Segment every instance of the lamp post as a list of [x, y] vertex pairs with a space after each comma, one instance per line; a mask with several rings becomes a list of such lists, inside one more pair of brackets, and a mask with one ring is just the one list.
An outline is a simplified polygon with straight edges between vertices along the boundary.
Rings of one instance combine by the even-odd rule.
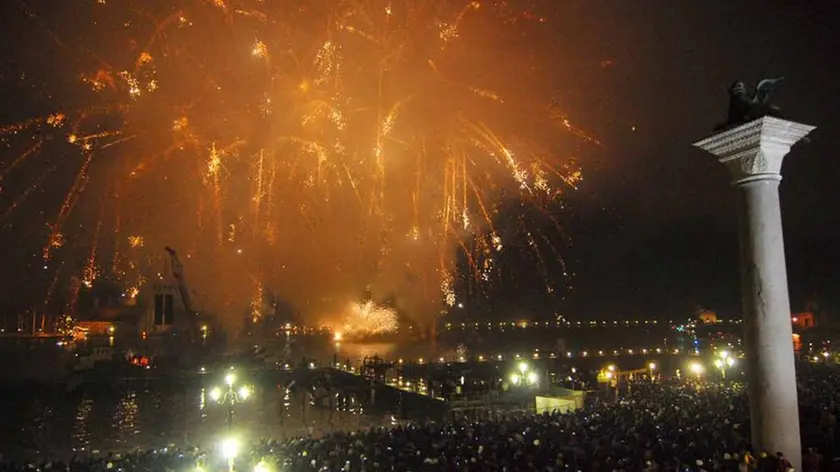
[[725, 380], [726, 378], [726, 372], [727, 368], [731, 367], [735, 364], [735, 359], [726, 351], [722, 351], [719, 358], [714, 360], [714, 365], [720, 370], [722, 378]]
[[236, 389], [236, 374], [232, 371], [225, 375], [224, 382], [227, 388], [214, 387], [210, 392], [211, 399], [228, 407], [228, 430], [231, 431], [235, 410], [236, 404], [243, 402], [250, 396], [250, 389], [247, 385], [243, 385]]
[[656, 368], [656, 364], [654, 362], [650, 362], [648, 365], [651, 382], [652, 384], [654, 381], [654, 372]]
[[517, 365], [518, 373], [511, 374], [510, 379], [512, 384], [517, 386], [522, 385], [534, 386], [538, 384], [539, 380], [539, 375], [535, 372], [530, 370], [529, 366], [526, 362], [522, 362]]
[[614, 390], [615, 401], [618, 401], [619, 393], [619, 385], [618, 380], [620, 380], [620, 374], [612, 363], [599, 371], [597, 378], [599, 384], [603, 384], [604, 391]]

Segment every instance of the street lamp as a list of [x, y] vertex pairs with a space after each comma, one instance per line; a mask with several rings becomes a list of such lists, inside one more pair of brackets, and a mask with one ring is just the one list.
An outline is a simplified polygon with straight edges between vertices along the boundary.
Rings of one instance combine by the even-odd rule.
[[733, 366], [735, 362], [735, 359], [729, 355], [728, 351], [721, 351], [719, 359], [715, 359], [714, 364], [720, 371], [723, 379], [726, 380], [726, 369]]
[[616, 366], [611, 364], [599, 370], [597, 375], [597, 379], [598, 383], [610, 385], [615, 386], [617, 381], [619, 380], [620, 374]]
[[537, 373], [535, 372], [529, 372], [526, 377], [526, 379], [529, 385], [534, 385], [539, 381], [539, 377]]
[[228, 430], [232, 428], [234, 413], [236, 404], [245, 401], [250, 396], [251, 390], [247, 385], [242, 385], [236, 388], [236, 376], [234, 372], [230, 372], [224, 376], [224, 382], [227, 388], [223, 389], [219, 387], [214, 387], [210, 392], [210, 396], [212, 400], [223, 405], [227, 405], [228, 409]]
[[512, 384], [518, 386], [524, 384], [531, 386], [536, 385], [539, 381], [539, 376], [535, 371], [531, 371], [527, 363], [522, 362], [517, 365], [519, 373], [511, 373], [510, 380]]
[[652, 383], [654, 380], [654, 370], [656, 369], [656, 365], [654, 362], [650, 362], [648, 365], [651, 381]]

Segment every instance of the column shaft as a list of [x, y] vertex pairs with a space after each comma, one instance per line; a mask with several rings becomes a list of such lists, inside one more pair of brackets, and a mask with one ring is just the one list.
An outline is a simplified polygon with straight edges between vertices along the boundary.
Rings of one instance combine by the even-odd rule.
[[746, 348], [748, 359], [748, 383], [753, 450], [773, 454], [783, 452], [797, 470], [801, 470], [801, 446], [790, 309], [778, 187], [781, 179], [780, 175], [767, 175], [738, 182], [741, 268], [742, 274], [742, 295]]

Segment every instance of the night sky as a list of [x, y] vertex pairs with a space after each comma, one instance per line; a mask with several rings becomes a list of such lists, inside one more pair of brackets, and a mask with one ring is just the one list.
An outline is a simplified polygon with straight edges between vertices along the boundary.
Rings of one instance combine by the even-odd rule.
[[[550, 71], [556, 78], [559, 99], [576, 124], [599, 139], [601, 147], [581, 146], [578, 158], [586, 176], [578, 191], [569, 194], [567, 208], [559, 217], [564, 226], [567, 246], [563, 248], [572, 289], [553, 302], [545, 301], [536, 285], [529, 291], [512, 281], [494, 292], [508, 308], [520, 306], [524, 312], [546, 312], [548, 305], [577, 319], [641, 317], [672, 318], [689, 316], [698, 306], [714, 310], [724, 317], [740, 317], [735, 198], [726, 169], [713, 158], [690, 146], [726, 118], [727, 86], [737, 78], [751, 85], [763, 78], [783, 75], [787, 79], [774, 100], [790, 119], [817, 126], [809, 144], [797, 146], [785, 162], [781, 191], [792, 310], [799, 310], [812, 301], [831, 315], [840, 315], [840, 247], [835, 229], [840, 227], [840, 205], [835, 203], [835, 182], [840, 181], [840, 147], [830, 136], [840, 134], [840, 72], [837, 58], [840, 42], [831, 1], [798, 2], [773, 0], [683, 2], [634, 0], [562, 1], [548, 17], [556, 38], [544, 47], [553, 49], [567, 67]], [[13, 111], [4, 102], [0, 124], [27, 115], [17, 105]], [[1, 261], [16, 261], [15, 247], [5, 246]], [[38, 48], [37, 44], [17, 44], [17, 48]], [[0, 95], [6, 103], [11, 102], [8, 90]], [[4, 298], [26, 296], [3, 291]]]
[[792, 310], [800, 310], [811, 300], [830, 315], [840, 315], [840, 248], [837, 235], [840, 219], [834, 182], [840, 177], [837, 143], [832, 139], [840, 130], [838, 50], [840, 39], [831, 19], [832, 2], [743, 1], [735, 2], [598, 1], [565, 3], [563, 32], [575, 31], [575, 41], [560, 44], [558, 52], [592, 63], [600, 57], [614, 62], [608, 70], [592, 69], [587, 75], [562, 77], [576, 91], [574, 109], [586, 116], [586, 123], [605, 143], [597, 157], [586, 163], [588, 182], [574, 198], [575, 218], [568, 226], [573, 238], [574, 289], [567, 311], [597, 318], [647, 316], [674, 318], [689, 315], [697, 307], [711, 308], [726, 318], [740, 316], [737, 233], [734, 190], [730, 188], [728, 171], [714, 157], [690, 146], [725, 118], [727, 100], [726, 87], [737, 78], [753, 84], [762, 78], [783, 75], [787, 80], [775, 100], [790, 119], [815, 125], [810, 144], [796, 146], [784, 163], [781, 197]]

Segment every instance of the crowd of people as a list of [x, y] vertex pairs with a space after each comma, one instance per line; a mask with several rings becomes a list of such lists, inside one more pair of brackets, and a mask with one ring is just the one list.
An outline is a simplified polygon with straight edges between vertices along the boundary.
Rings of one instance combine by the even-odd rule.
[[[43, 462], [36, 464], [0, 463], [0, 471], [162, 471], [240, 470], [260, 472], [331, 471], [549, 471], [665, 472], [708, 471], [788, 471], [784, 451], [750, 451], [747, 399], [742, 383], [684, 382], [667, 383], [640, 382], [623, 391], [619, 400], [600, 401], [571, 413], [501, 417], [490, 420], [459, 419], [443, 424], [417, 424], [352, 432], [335, 432], [319, 438], [302, 437], [277, 441], [262, 441], [242, 450], [231, 465], [218, 450], [202, 451], [196, 448], [136, 452], [128, 454], [74, 458], [68, 462]], [[821, 366], [801, 366], [799, 375], [801, 425], [803, 444], [803, 471], [808, 472], [840, 470], [840, 461], [835, 461], [837, 396], [840, 391], [840, 370]]]

